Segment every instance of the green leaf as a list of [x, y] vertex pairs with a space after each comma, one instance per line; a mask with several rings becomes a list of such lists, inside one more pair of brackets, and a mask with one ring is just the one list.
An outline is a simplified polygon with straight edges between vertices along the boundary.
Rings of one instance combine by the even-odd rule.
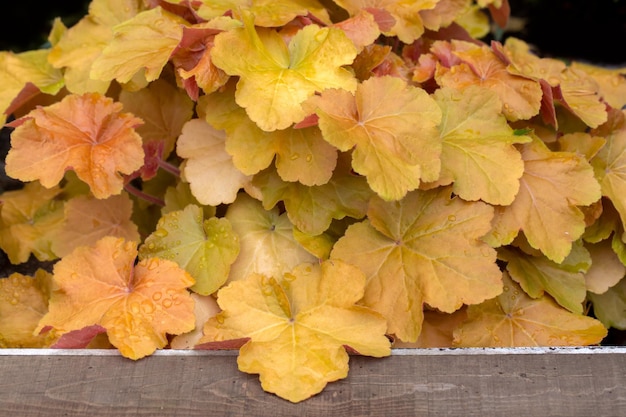
[[214, 217], [204, 220], [202, 209], [195, 205], [189, 205], [184, 210], [174, 211], [164, 215], [159, 221], [155, 232], [148, 236], [139, 250], [139, 259], [154, 258], [161, 258], [174, 261], [191, 275], [197, 282], [190, 288], [199, 294], [208, 295], [218, 290], [227, 280], [231, 266], [239, 252], [239, 240], [227, 219]]

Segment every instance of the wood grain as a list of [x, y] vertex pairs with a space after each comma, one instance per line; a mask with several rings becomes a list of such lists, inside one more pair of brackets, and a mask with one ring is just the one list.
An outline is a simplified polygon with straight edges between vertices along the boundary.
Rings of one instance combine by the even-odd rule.
[[136, 361], [123, 358], [114, 351], [0, 350], [0, 415], [33, 417], [78, 416], [99, 417], [152, 416], [184, 417], [201, 416], [299, 417], [318, 416], [340, 417], [359, 416], [405, 417], [410, 416], [499, 416], [533, 417], [556, 416], [626, 416], [626, 348], [585, 349], [523, 349], [395, 350], [390, 358], [378, 359], [356, 356], [351, 357], [349, 378], [328, 385], [321, 394], [295, 405], [261, 390], [257, 375], [241, 374], [237, 369], [236, 352], [159, 351], [155, 355]]

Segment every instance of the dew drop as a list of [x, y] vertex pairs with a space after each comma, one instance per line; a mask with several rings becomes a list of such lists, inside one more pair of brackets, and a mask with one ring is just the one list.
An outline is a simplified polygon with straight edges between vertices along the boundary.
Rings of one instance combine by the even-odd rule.
[[300, 155], [297, 153], [293, 153], [290, 157], [290, 158], [292, 161], [296, 160], [300, 158]]
[[162, 297], [162, 293], [160, 292], [156, 292], [152, 294], [152, 299], [155, 301], [159, 301]]
[[148, 245], [148, 249], [150, 250], [154, 250], [156, 246], [155, 245], [153, 242], [150, 242]]
[[147, 314], [151, 314], [153, 313], [155, 309], [153, 304], [151, 302], [147, 301], [143, 301], [141, 304], [141, 308], [144, 313]]
[[139, 314], [140, 312], [140, 305], [137, 303], [132, 303], [130, 307], [130, 309], [131, 313], [135, 314]]
[[216, 321], [220, 324], [223, 324], [224, 323], [224, 319], [223, 315], [219, 314], [214, 317], [216, 317]]
[[306, 162], [311, 162], [312, 160], [312, 155], [310, 154], [308, 154], [305, 159], [306, 159]]
[[163, 238], [168, 236], [168, 231], [165, 229], [157, 229], [154, 233], [155, 236]]
[[447, 219], [448, 219], [448, 221], [452, 222], [456, 221], [456, 216], [454, 215], [449, 215]]
[[162, 303], [162, 304], [165, 308], [169, 308], [173, 305], [173, 301], [170, 299], [165, 299]]
[[10, 304], [15, 306], [16, 305], [19, 303], [19, 300], [15, 298], [13, 298], [10, 300]]

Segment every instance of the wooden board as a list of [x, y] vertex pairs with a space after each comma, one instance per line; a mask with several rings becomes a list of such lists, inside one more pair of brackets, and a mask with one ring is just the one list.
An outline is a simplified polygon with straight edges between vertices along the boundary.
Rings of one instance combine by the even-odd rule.
[[325, 416], [334, 417], [367, 416], [401, 417], [414, 416], [499, 416], [532, 417], [555, 416], [626, 416], [626, 348], [533, 349], [426, 349], [395, 349], [391, 357], [378, 359], [356, 356], [351, 357], [349, 378], [328, 385], [322, 393], [301, 403], [293, 404], [263, 391], [256, 376], [237, 371], [236, 352], [172, 351], [164, 350], [138, 361], [131, 361], [110, 350], [52, 350], [10, 349], [0, 350], [0, 416], [25, 417], [86, 416], [91, 417], [160, 416], [174, 417], [241, 416], [294, 417]]

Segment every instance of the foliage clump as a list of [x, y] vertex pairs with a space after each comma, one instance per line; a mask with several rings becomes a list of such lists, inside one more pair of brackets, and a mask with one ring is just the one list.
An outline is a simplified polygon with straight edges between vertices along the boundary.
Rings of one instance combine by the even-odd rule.
[[487, 42], [490, 20], [504, 26], [510, 11], [506, 0], [426, 0], [413, 2], [348, 0], [262, 2], [165, 0], [92, 0], [88, 15], [69, 28], [57, 19], [49, 37], [50, 47], [22, 53], [0, 52], [1, 120], [12, 132], [5, 172], [26, 185], [0, 195], [0, 247], [16, 265], [32, 258], [55, 262], [52, 274], [41, 270], [32, 277], [15, 274], [0, 283], [0, 344], [5, 347], [113, 347], [134, 360], [166, 347], [240, 348], [240, 370], [260, 374], [263, 388], [293, 402], [304, 400], [347, 374], [348, 353], [383, 357], [392, 347], [543, 346], [599, 345], [610, 327], [624, 329], [626, 178], [625, 72], [542, 57], [520, 39]]

